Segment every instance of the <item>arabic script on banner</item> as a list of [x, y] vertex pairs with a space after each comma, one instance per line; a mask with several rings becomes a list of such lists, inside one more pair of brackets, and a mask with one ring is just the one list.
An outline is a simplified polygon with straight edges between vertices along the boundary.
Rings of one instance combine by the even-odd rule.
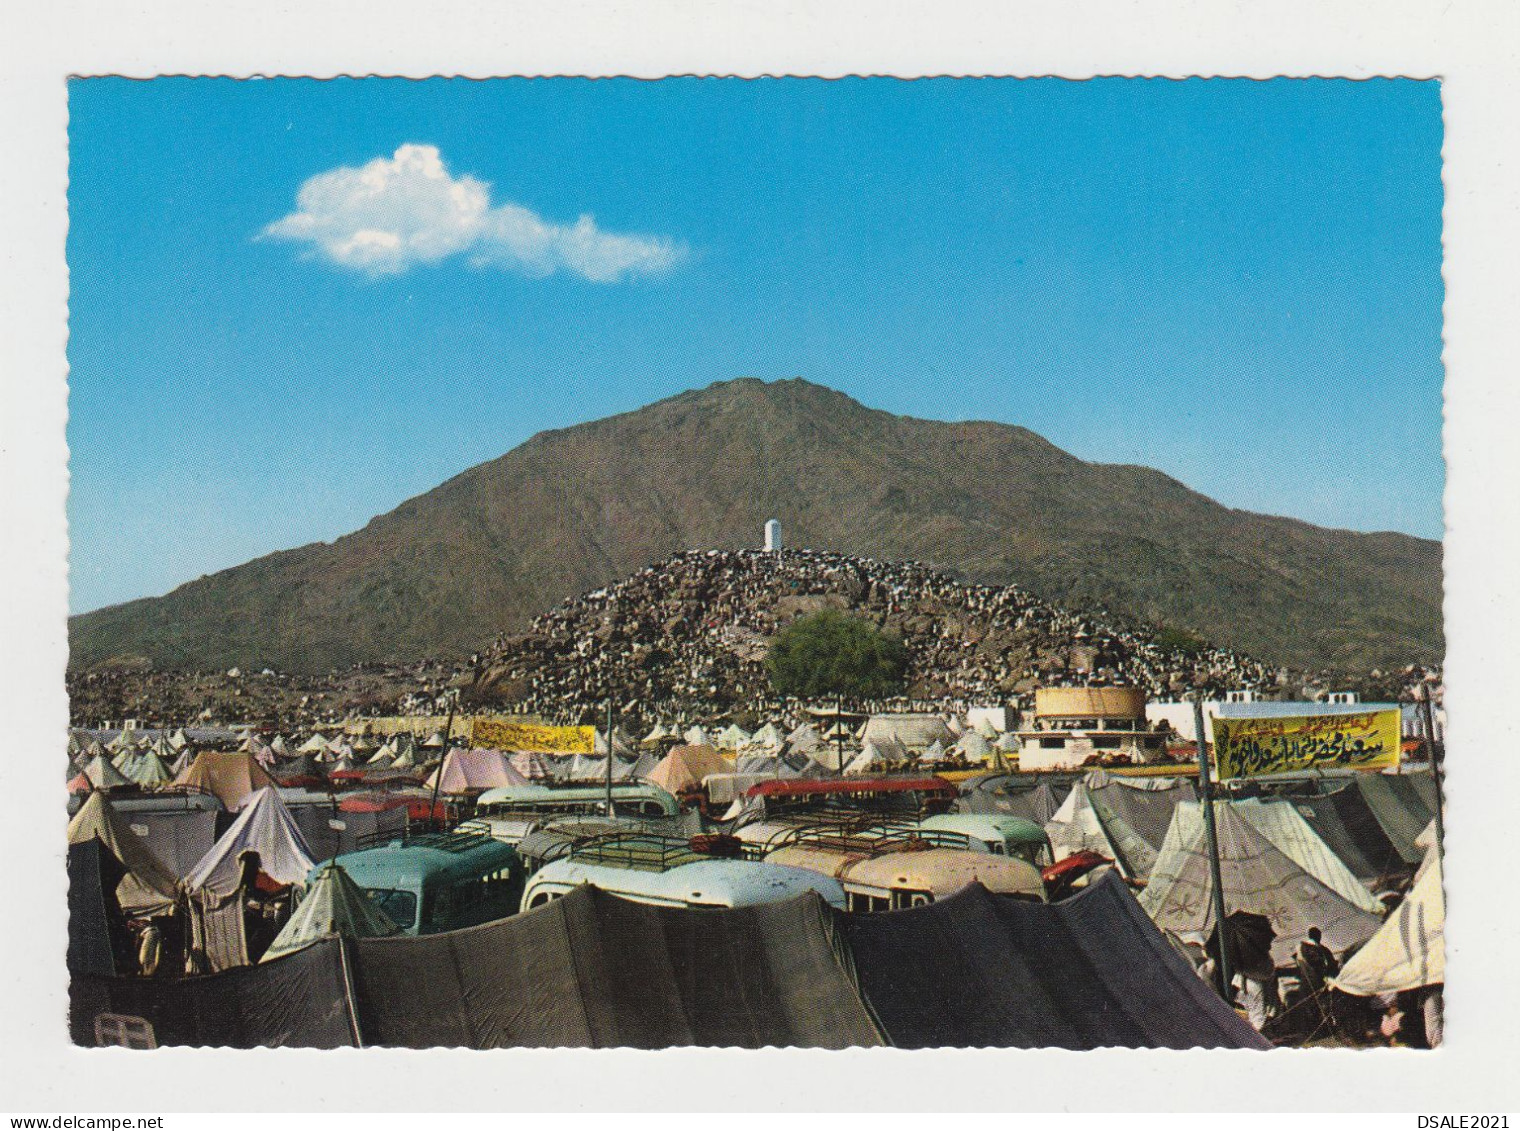
[[511, 751], [527, 751], [547, 753], [594, 754], [594, 728], [581, 726], [547, 726], [488, 719], [475, 719], [470, 740], [474, 746]]
[[1328, 715], [1257, 718], [1214, 718], [1212, 729], [1218, 775], [1225, 779], [1320, 768], [1375, 769], [1399, 764], [1401, 739], [1400, 712], [1396, 709]]

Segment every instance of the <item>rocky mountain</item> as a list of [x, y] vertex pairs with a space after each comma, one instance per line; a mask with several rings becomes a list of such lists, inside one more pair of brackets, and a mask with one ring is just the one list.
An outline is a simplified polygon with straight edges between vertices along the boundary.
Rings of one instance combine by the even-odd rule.
[[919, 560], [979, 584], [1014, 584], [1067, 607], [1103, 609], [1134, 622], [1183, 630], [1274, 664], [1349, 672], [1442, 659], [1440, 543], [1392, 533], [1361, 534], [1225, 508], [1153, 469], [1083, 462], [1023, 428], [988, 422], [946, 423], [895, 416], [809, 382], [742, 379], [680, 394], [637, 411], [538, 435], [496, 460], [476, 466], [344, 537], [275, 554], [186, 584], [164, 597], [140, 600], [71, 618], [70, 639], [75, 668], [144, 657], [160, 668], [261, 668], [314, 673], [359, 662], [469, 653], [560, 603], [685, 550], [754, 546], [767, 517], [782, 520], [788, 544], [885, 560]]

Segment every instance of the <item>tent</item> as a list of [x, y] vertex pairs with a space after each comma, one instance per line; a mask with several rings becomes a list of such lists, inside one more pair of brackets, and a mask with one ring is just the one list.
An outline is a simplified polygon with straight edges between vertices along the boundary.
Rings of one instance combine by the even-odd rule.
[[243, 810], [186, 878], [186, 886], [193, 890], [204, 889], [221, 899], [236, 889], [241, 875], [240, 855], [249, 850], [258, 852], [260, 871], [276, 883], [303, 886], [315, 863], [308, 845], [275, 788], [267, 787], [255, 792]]
[[652, 753], [647, 751], [642, 753], [629, 769], [629, 780], [648, 780], [649, 775], [660, 765], [661, 760]]
[[1121, 874], [1130, 879], [1143, 880], [1149, 877], [1157, 859], [1159, 844], [1152, 845], [1100, 798], [1104, 789], [1091, 789], [1085, 781], [1075, 785], [1060, 808], [1045, 826], [1057, 861], [1082, 852], [1095, 852], [1113, 861]]
[[675, 747], [645, 776], [646, 780], [674, 794], [699, 787], [703, 779], [710, 774], [731, 772], [733, 768], [731, 763], [710, 746], [683, 745]]
[[718, 736], [717, 745], [720, 749], [737, 750], [750, 741], [749, 733], [735, 724], [731, 724]]
[[862, 748], [847, 764], [843, 772], [848, 776], [864, 776], [885, 773], [902, 763], [903, 759], [894, 757], [890, 747], [885, 749], [873, 742], [867, 741]]
[[275, 784], [274, 779], [246, 752], [201, 751], [191, 764], [175, 777], [173, 785], [194, 788], [215, 795], [228, 810], [237, 810], [256, 791]]
[[1416, 883], [1405, 898], [1368, 942], [1348, 960], [1340, 972], [1330, 980], [1335, 988], [1359, 997], [1406, 991], [1444, 983], [1444, 901], [1442, 864], [1437, 850], [1431, 847]]
[[159, 745], [145, 751], [126, 776], [135, 784], [147, 788], [153, 788], [168, 784], [173, 778], [172, 770], [160, 753], [158, 746], [166, 746], [161, 739]]
[[220, 810], [183, 808], [182, 809], [117, 812], [118, 819], [129, 828], [176, 881], [182, 880], [204, 856], [215, 842], [218, 819], [222, 816]]
[[[635, 752], [618, 734], [616, 728], [613, 729], [611, 743], [611, 749], [618, 756], [631, 761], [636, 756]], [[605, 755], [608, 751], [609, 741], [606, 732], [599, 728], [595, 728], [593, 732], [593, 753]]]
[[296, 753], [322, 755], [329, 747], [329, 741], [319, 732], [315, 732], [303, 743], [297, 749]]
[[1147, 919], [1121, 879], [1111, 873], [1072, 898], [1050, 905], [998, 898], [977, 883], [930, 905], [884, 914], [836, 915], [837, 929], [850, 954], [860, 990], [891, 1044], [904, 1048], [955, 1047], [1058, 1047], [1270, 1048], [1269, 1044], [1223, 1002]]
[[652, 745], [676, 737], [662, 724], [657, 722], [642, 741], [642, 744], [647, 744]]
[[695, 746], [713, 746], [714, 742], [708, 736], [705, 728], [698, 724], [687, 729], [683, 735], [683, 739], [686, 745]]
[[136, 968], [133, 941], [115, 893], [126, 873], [121, 864], [99, 840], [92, 838], [83, 842], [69, 845], [67, 857], [68, 896], [68, 935], [66, 966], [71, 975], [94, 974], [111, 975], [133, 973]]
[[[1277, 935], [1272, 944], [1275, 963], [1290, 965], [1295, 949], [1311, 927], [1320, 927], [1325, 945], [1339, 954], [1368, 940], [1381, 924], [1381, 918], [1346, 901], [1277, 848], [1229, 803], [1216, 803], [1214, 809], [1226, 914], [1239, 910], [1266, 916]], [[1188, 941], [1201, 943], [1214, 929], [1212, 885], [1200, 802], [1183, 802], [1177, 806], [1172, 823], [1139, 902], [1159, 927]]]
[[1069, 793], [1069, 787], [1056, 788], [1048, 781], [1018, 774], [988, 773], [964, 780], [961, 784], [956, 810], [966, 813], [1001, 813], [1021, 817], [1043, 826], [1052, 819]]
[[1380, 917], [1384, 908], [1368, 888], [1358, 880], [1315, 832], [1292, 801], [1247, 799], [1228, 803], [1240, 813], [1280, 851], [1295, 863], [1350, 903]]
[[1402, 859], [1411, 867], [1423, 861], [1424, 853], [1415, 842], [1434, 814], [1435, 793], [1433, 779], [1429, 773], [1391, 775], [1374, 773], [1357, 774], [1353, 781], [1376, 820]]
[[70, 785], [70, 791], [80, 792], [84, 789], [102, 790], [122, 787], [130, 784], [129, 780], [118, 770], [104, 754], [98, 754], [87, 763], [78, 777]]
[[1327, 793], [1310, 797], [1294, 797], [1293, 802], [1314, 831], [1359, 880], [1373, 887], [1393, 877], [1411, 874], [1412, 867], [1378, 822], [1361, 789], [1351, 781]]
[[416, 757], [416, 744], [413, 736], [408, 733], [402, 733], [392, 739], [395, 745], [396, 755], [390, 767], [394, 769], [405, 769], [412, 768], [418, 765]]
[[408, 816], [406, 806], [362, 812], [351, 812], [340, 809], [335, 812], [331, 804], [287, 804], [291, 817], [300, 832], [312, 859], [319, 863], [373, 844], [379, 840], [403, 836], [406, 832]]
[[104, 794], [97, 792], [91, 794], [69, 824], [67, 834], [68, 843], [72, 845], [98, 840], [124, 868], [124, 874], [114, 893], [123, 912], [132, 917], [161, 915], [171, 912], [177, 902], [178, 890], [176, 878], [152, 852], [123, 816], [115, 811]]
[[331, 937], [356, 938], [383, 937], [397, 933], [399, 929], [337, 863], [329, 861], [321, 867], [295, 911], [262, 957], [260, 962], [267, 962]]
[[978, 763], [986, 763], [992, 756], [992, 747], [986, 738], [974, 730], [966, 730], [954, 744], [954, 750], [969, 762]]
[[777, 749], [784, 745], [785, 741], [780, 731], [773, 723], [767, 722], [751, 736], [750, 743], [755, 746], [772, 749]]
[[171, 746], [176, 750], [185, 750], [189, 745], [189, 740], [184, 728], [178, 728], [170, 735], [168, 740]]
[[421, 745], [425, 748], [430, 749], [443, 749], [447, 744], [446, 740], [441, 730], [433, 732]]
[[275, 755], [280, 758], [284, 758], [290, 756], [292, 752], [287, 743], [284, 735], [276, 734], [270, 744], [270, 748]]
[[513, 768], [530, 782], [547, 782], [555, 780], [556, 774], [548, 759], [542, 753], [530, 751], [521, 751], [511, 755], [509, 760]]
[[[795, 753], [808, 753], [815, 749], [822, 744], [823, 740], [821, 735], [811, 723], [804, 723], [791, 732], [787, 737], [785, 745], [788, 750]], [[755, 744], [752, 737], [751, 744]]]
[[527, 778], [512, 767], [507, 755], [500, 751], [489, 749], [456, 749], [449, 751], [442, 764], [424, 783], [425, 788], [447, 794], [460, 794], [473, 791], [529, 784]]
[[73, 976], [69, 988], [70, 1037], [76, 1045], [96, 1045], [96, 1019], [105, 1014], [135, 1016], [148, 1021], [158, 1046], [197, 1046], [219, 1048], [289, 1047], [334, 1048], [358, 1044], [354, 1001], [348, 987], [341, 942], [334, 939], [289, 955], [277, 961], [200, 977], [180, 979]]
[[825, 904], [815, 896], [745, 908], [697, 911], [633, 903], [585, 885], [535, 910], [473, 929], [419, 937], [361, 938], [351, 944], [354, 986], [365, 1044], [419, 1048], [438, 1046], [481, 1048], [525, 1047], [660, 1048], [679, 1046], [845, 1048], [883, 1043], [833, 943], [836, 928]]
[[922, 751], [938, 740], [944, 748], [954, 744], [955, 737], [948, 728], [943, 717], [937, 714], [885, 714], [870, 716], [860, 735], [862, 743], [870, 742], [883, 749], [891, 745], [899, 745], [909, 751]]

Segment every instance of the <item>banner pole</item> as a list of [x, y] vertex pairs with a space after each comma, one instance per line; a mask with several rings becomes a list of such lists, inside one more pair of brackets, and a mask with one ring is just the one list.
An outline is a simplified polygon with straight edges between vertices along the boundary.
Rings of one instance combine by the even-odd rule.
[[1203, 696], [1201, 691], [1194, 700], [1194, 711], [1200, 793], [1212, 885], [1214, 917], [1219, 938], [1219, 965], [1224, 998], [1227, 1003], [1232, 999], [1232, 973], [1221, 867], [1213, 808], [1213, 787], [1211, 782], [1203, 705]]

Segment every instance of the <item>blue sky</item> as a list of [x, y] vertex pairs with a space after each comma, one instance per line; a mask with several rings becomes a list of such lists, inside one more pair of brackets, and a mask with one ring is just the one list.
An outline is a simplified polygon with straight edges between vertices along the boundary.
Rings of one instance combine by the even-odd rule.
[[529, 436], [736, 376], [805, 377], [892, 412], [937, 419], [991, 419], [1024, 425], [1084, 459], [1152, 465], [1228, 505], [1356, 529], [1441, 537], [1441, 111], [1437, 85], [1410, 81], [716, 81], [89, 80], [70, 84], [71, 607], [76, 612], [147, 595], [277, 549], [333, 538]]

